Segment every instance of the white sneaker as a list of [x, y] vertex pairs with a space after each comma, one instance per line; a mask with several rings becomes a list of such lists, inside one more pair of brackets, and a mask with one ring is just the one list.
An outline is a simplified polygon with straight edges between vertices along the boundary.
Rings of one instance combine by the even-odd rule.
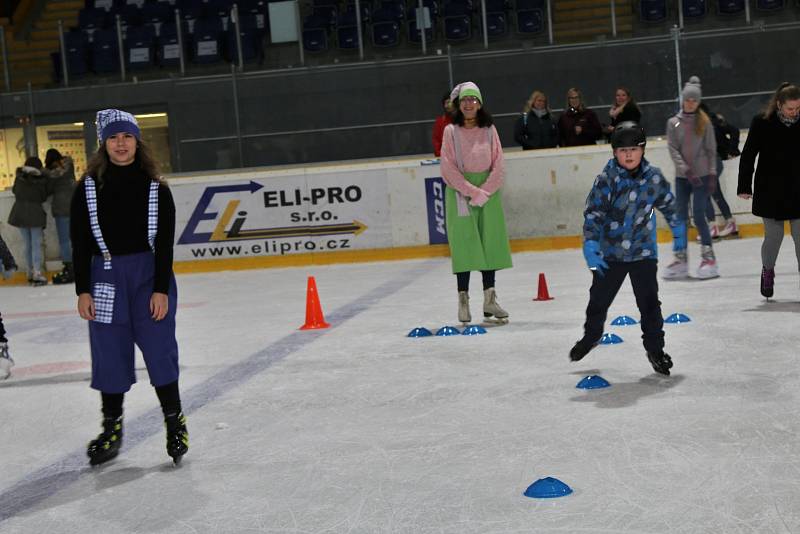
[[11, 369], [14, 365], [14, 361], [10, 356], [8, 350], [8, 344], [5, 342], [0, 343], [0, 380], [7, 379], [11, 373]]
[[734, 219], [729, 219], [726, 223], [724, 227], [719, 232], [719, 237], [738, 236], [738, 228], [736, 224]]
[[39, 271], [33, 271], [30, 280], [31, 285], [36, 286], [43, 286], [48, 284], [48, 279]]
[[662, 274], [662, 278], [666, 280], [683, 279], [688, 277], [688, 259], [686, 251], [674, 252], [674, 261], [665, 268]]
[[706, 279], [715, 278], [719, 276], [718, 268], [712, 247], [703, 245], [701, 248], [702, 259], [697, 271], [697, 277], [700, 279]]
[[468, 323], [472, 320], [469, 305], [469, 297], [467, 291], [459, 291], [458, 296], [459, 296], [458, 303], [458, 318], [459, 322], [464, 323]]

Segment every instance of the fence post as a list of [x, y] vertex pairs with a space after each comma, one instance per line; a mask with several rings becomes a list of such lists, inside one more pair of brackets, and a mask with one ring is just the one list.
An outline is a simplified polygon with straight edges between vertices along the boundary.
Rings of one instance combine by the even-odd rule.
[[125, 82], [126, 78], [125, 57], [124, 44], [122, 34], [122, 29], [121, 18], [118, 13], [116, 16], [116, 26], [117, 32], [118, 50], [120, 65], [121, 81]]
[[61, 66], [62, 68], [62, 76], [65, 87], [69, 87], [69, 80], [68, 65], [66, 57], [67, 50], [66, 50], [64, 34], [63, 29], [63, 21], [59, 19], [58, 24], [60, 51]]

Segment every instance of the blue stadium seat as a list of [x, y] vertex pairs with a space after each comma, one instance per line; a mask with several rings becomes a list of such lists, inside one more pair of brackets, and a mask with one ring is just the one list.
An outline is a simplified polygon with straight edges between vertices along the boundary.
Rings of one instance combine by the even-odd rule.
[[745, 0], [718, 0], [718, 13], [725, 15], [734, 15], [742, 13], [745, 11]]
[[[414, 43], [421, 43], [422, 39], [422, 35], [420, 30], [417, 25], [416, 14], [416, 9], [418, 8], [418, 4], [414, 4], [409, 9], [407, 15], [408, 41]], [[434, 7], [435, 5], [435, 1], [433, 5], [423, 6], [428, 8], [431, 25], [431, 27], [425, 29], [425, 36], [427, 43], [431, 43], [435, 37], [435, 29], [437, 25], [437, 13]]]
[[257, 28], [262, 35], [265, 34], [268, 26], [267, 21], [267, 4], [266, 0], [237, 0], [238, 7], [240, 15], [247, 13], [252, 14], [256, 16]]
[[[70, 77], [74, 77], [83, 75], [87, 73], [89, 69], [88, 64], [88, 46], [85, 33], [78, 31], [69, 31], [64, 34], [65, 55], [67, 66], [67, 70]], [[59, 53], [55, 53], [53, 58], [58, 80], [63, 79], [61, 71], [61, 57]]]
[[681, 0], [682, 4], [683, 14], [685, 18], [698, 18], [703, 17], [706, 13], [706, 4], [705, 0]]
[[338, 10], [336, 5], [323, 5], [319, 6], [314, 6], [312, 12], [315, 17], [326, 20], [326, 26], [328, 30], [333, 29], [336, 25], [338, 17]]
[[665, 21], [667, 17], [667, 9], [666, 0], [640, 0], [640, 18], [643, 22], [656, 23]]
[[[361, 20], [362, 24], [369, 24], [371, 21], [371, 14], [372, 10], [369, 1], [364, 1], [360, 2], [361, 14]], [[352, 0], [348, 0], [345, 7], [345, 13], [355, 13], [355, 4]]]
[[471, 9], [466, 3], [458, 2], [453, 2], [445, 4], [443, 14], [444, 35], [446, 40], [453, 41], [463, 41], [471, 38]]
[[217, 18], [212, 18], [206, 19], [202, 18], [196, 20], [194, 26], [194, 31], [192, 39], [192, 53], [191, 62], [198, 64], [216, 63], [222, 60], [221, 39], [223, 35], [223, 24], [221, 19]]
[[[178, 40], [176, 23], [172, 22], [165, 22], [161, 27], [157, 45], [157, 50], [158, 64], [163, 67], [170, 67], [179, 65], [180, 59], [180, 46]], [[185, 21], [182, 28], [184, 40], [188, 34]], [[184, 56], [186, 55], [184, 49]]]
[[120, 70], [119, 59], [119, 50], [116, 30], [106, 29], [95, 30], [92, 36], [92, 43], [90, 49], [91, 68], [94, 73], [108, 73]]
[[78, 22], [78, 26], [80, 30], [86, 31], [91, 34], [94, 30], [106, 28], [108, 25], [109, 14], [105, 10], [92, 8], [84, 8], [79, 11]]
[[149, 68], [155, 65], [156, 36], [155, 29], [151, 25], [146, 26], [128, 28], [124, 42], [126, 63], [131, 69], [144, 69]]
[[358, 48], [358, 32], [356, 15], [354, 10], [339, 15], [336, 32], [337, 46], [339, 49], [350, 50]]
[[497, 37], [505, 35], [508, 31], [507, 16], [504, 12], [491, 12], [493, 13], [487, 13], [486, 25], [487, 23], [487, 35], [490, 37]]
[[[374, 46], [379, 47], [391, 47], [399, 45], [400, 41], [400, 24], [393, 20], [381, 20], [374, 15], [371, 27], [372, 41]], [[383, 9], [379, 9], [374, 13], [380, 13]]]
[[526, 9], [516, 11], [516, 31], [521, 34], [528, 35], [533, 35], [543, 32], [545, 27], [544, 20], [544, 15], [542, 9]]
[[328, 49], [327, 29], [323, 28], [304, 28], [302, 33], [303, 41], [303, 46], [306, 51], [313, 52], [322, 52]]
[[[245, 14], [239, 13], [239, 32], [241, 40], [242, 50], [242, 54], [244, 61], [257, 60], [261, 60], [263, 56], [263, 52], [262, 39], [263, 35], [257, 27], [257, 16], [249, 13]], [[230, 25], [227, 35], [226, 47], [228, 51], [228, 57], [231, 62], [238, 62], [238, 49], [236, 41], [236, 30], [234, 25]]]
[[775, 11], [779, 10], [783, 8], [784, 4], [783, 0], [756, 0], [756, 8], [760, 11]]
[[143, 24], [150, 24], [154, 26], [157, 34], [160, 34], [160, 26], [165, 22], [173, 22], [175, 18], [174, 9], [167, 2], [152, 2], [144, 5], [141, 10], [141, 20]]
[[541, 9], [543, 12], [545, 8], [545, 4], [544, 0], [517, 0], [515, 8], [516, 11], [525, 10]]

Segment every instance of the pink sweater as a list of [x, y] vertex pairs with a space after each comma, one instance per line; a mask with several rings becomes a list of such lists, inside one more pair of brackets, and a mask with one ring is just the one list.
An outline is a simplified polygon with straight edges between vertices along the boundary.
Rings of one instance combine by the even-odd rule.
[[491, 170], [488, 179], [479, 187], [490, 195], [496, 192], [503, 184], [505, 171], [502, 147], [495, 126], [490, 126], [492, 138], [491, 150], [486, 128], [465, 128], [450, 124], [445, 128], [441, 156], [441, 170], [443, 178], [447, 185], [458, 191], [465, 196], [472, 197], [478, 188], [467, 181], [459, 169], [454, 146], [454, 129], [458, 128], [461, 152], [465, 172], [480, 172]]

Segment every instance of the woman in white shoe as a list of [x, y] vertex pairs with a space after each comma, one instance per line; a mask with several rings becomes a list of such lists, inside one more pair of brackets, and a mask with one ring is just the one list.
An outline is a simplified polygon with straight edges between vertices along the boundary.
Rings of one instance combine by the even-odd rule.
[[447, 185], [445, 194], [446, 222], [453, 271], [456, 275], [459, 295], [458, 320], [464, 324], [471, 321], [468, 299], [470, 271], [481, 271], [483, 277], [484, 297], [484, 317], [507, 321], [508, 313], [498, 305], [495, 292], [495, 270], [512, 267], [510, 251], [500, 193], [504, 178], [504, 164], [502, 147], [491, 116], [483, 107], [483, 99], [479, 88], [473, 82], [464, 82], [455, 87], [451, 94], [454, 110], [453, 123], [447, 126], [444, 133], [441, 160], [441, 173]]
[[[753, 200], [752, 214], [762, 217], [765, 236], [761, 251], [762, 261], [761, 292], [764, 297], [771, 297], [774, 291], [775, 263], [783, 240], [785, 221], [789, 221], [799, 268], [800, 270], [800, 154], [800, 87], [784, 82], [773, 96], [764, 112], [753, 118], [745, 145], [741, 155], [737, 193], [739, 197]], [[755, 187], [753, 187], [753, 176], [756, 157], [759, 165], [755, 171]]]
[[[688, 207], [691, 198], [693, 206], [693, 218], [701, 237], [701, 262], [697, 271], [697, 277], [702, 279], [718, 277], [718, 271], [712, 245], [712, 240], [705, 215], [705, 210], [710, 193], [717, 187], [716, 143], [714, 130], [708, 115], [699, 108], [702, 96], [700, 79], [693, 75], [682, 90], [682, 110], [675, 116], [669, 119], [667, 125], [667, 133], [669, 153], [676, 169], [675, 185], [678, 215], [683, 220], [688, 222]], [[688, 275], [687, 255], [686, 251], [675, 251], [675, 261], [666, 268], [663, 277], [667, 279], [684, 277]]]

